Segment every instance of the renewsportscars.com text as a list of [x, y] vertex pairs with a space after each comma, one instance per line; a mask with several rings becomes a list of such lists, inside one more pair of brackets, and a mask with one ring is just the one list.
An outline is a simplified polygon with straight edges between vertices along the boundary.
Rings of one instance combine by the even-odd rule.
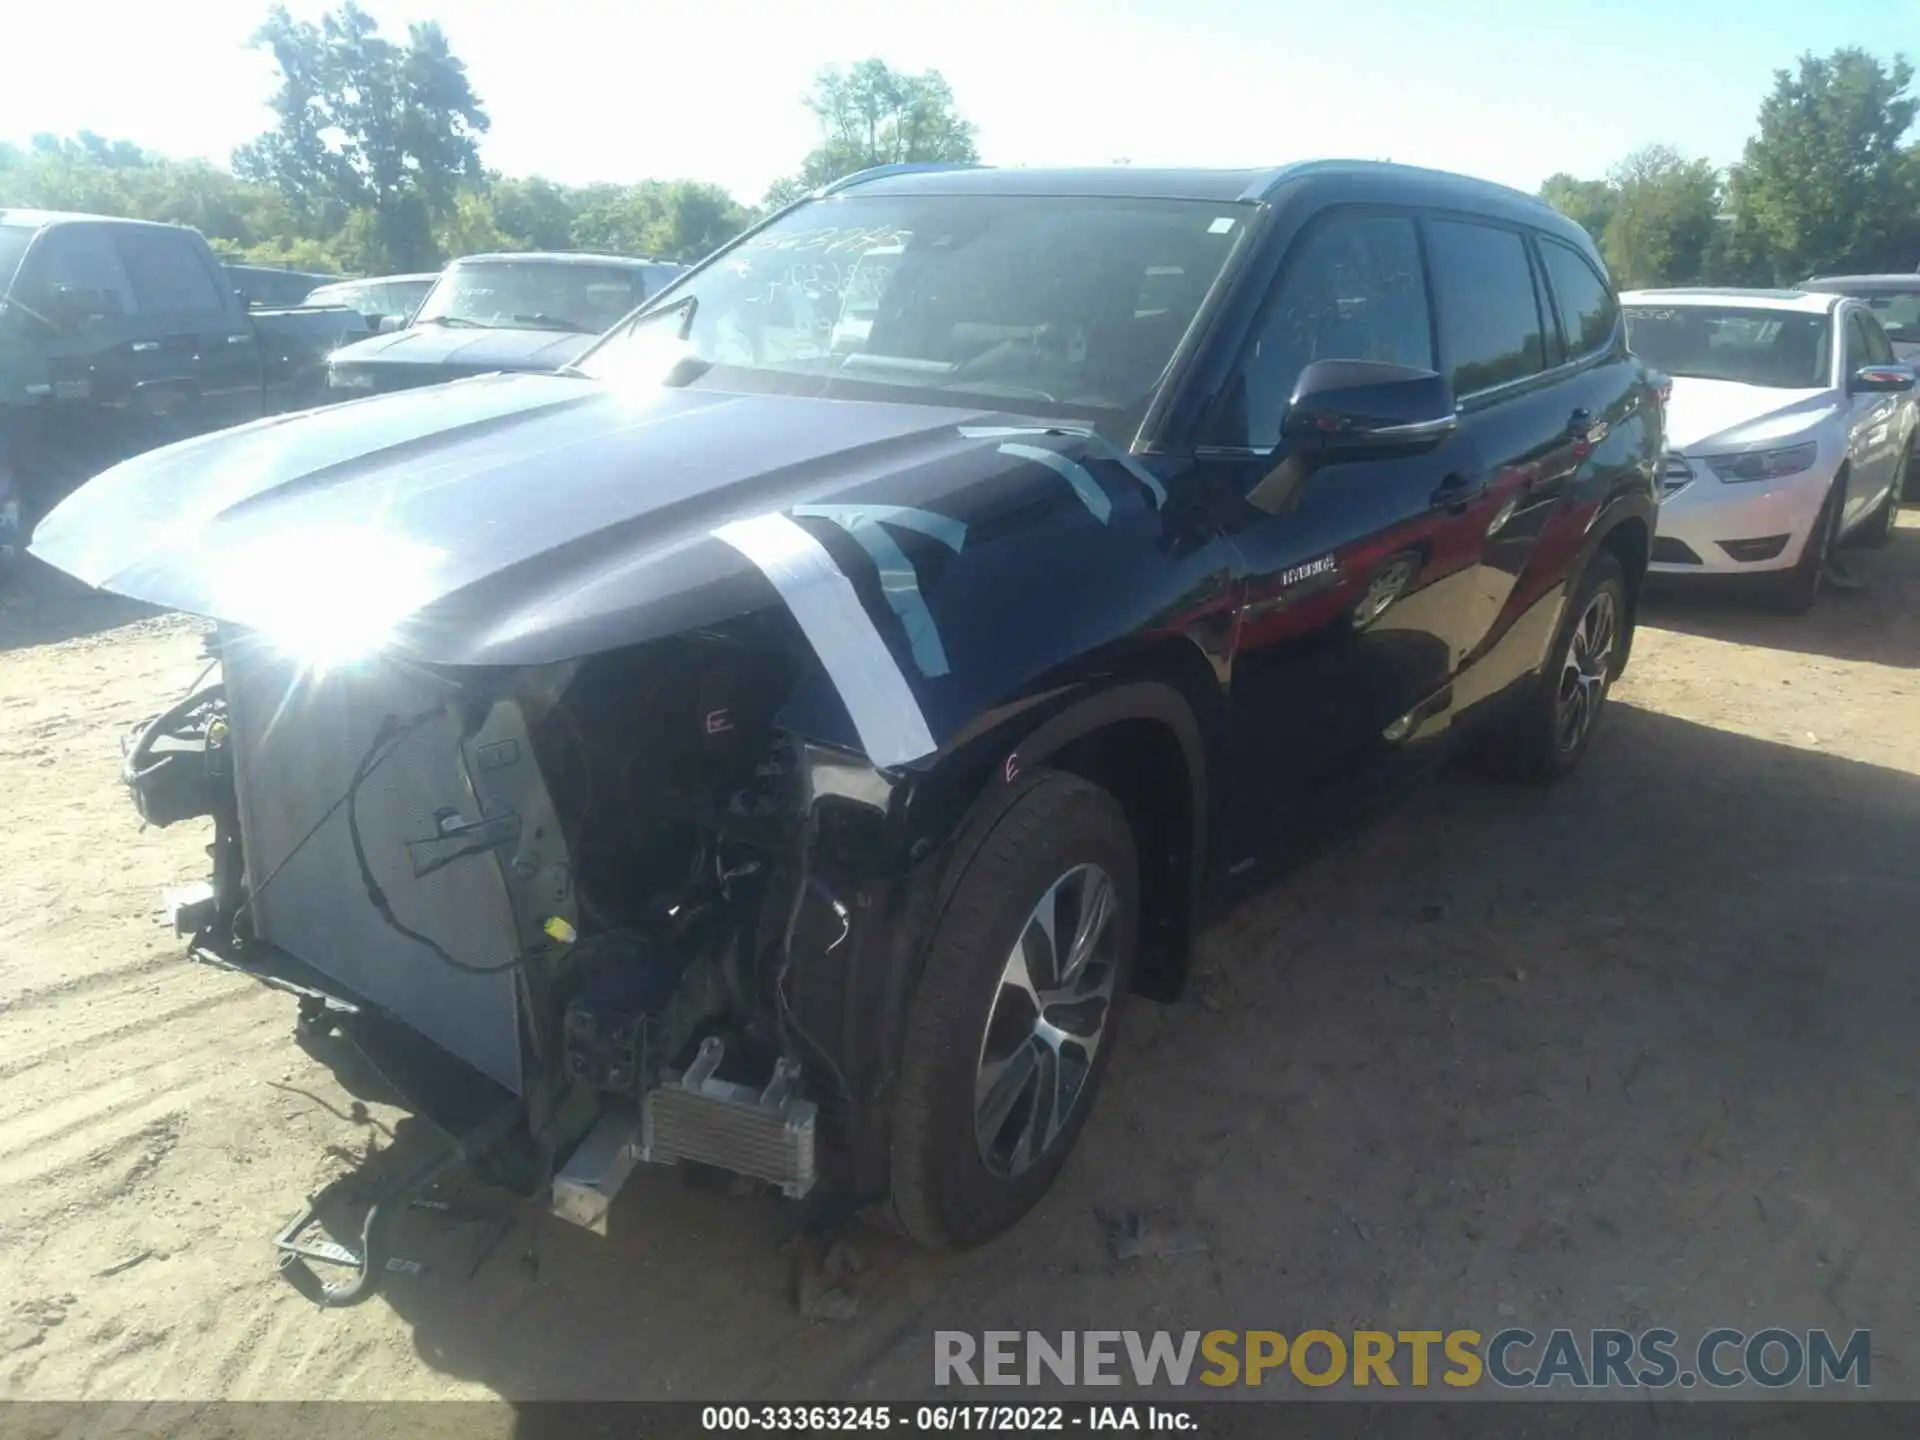
[[934, 1383], [943, 1386], [1237, 1386], [1288, 1385], [1467, 1389], [1488, 1385], [1509, 1389], [1713, 1389], [1851, 1386], [1863, 1390], [1871, 1385], [1871, 1332], [1859, 1329], [1838, 1340], [1826, 1330], [1714, 1328], [1687, 1344], [1670, 1328], [1533, 1331], [1511, 1327], [1486, 1336], [1475, 1330], [1231, 1331], [934, 1332]]

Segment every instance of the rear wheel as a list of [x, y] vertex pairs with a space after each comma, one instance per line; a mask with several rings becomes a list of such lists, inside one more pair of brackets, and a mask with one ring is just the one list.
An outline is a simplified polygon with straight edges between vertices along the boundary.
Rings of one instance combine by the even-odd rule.
[[1769, 579], [1769, 595], [1776, 608], [1791, 614], [1803, 613], [1811, 608], [1817, 596], [1829, 558], [1838, 541], [1847, 476], [1843, 472], [1829, 489], [1795, 566]]
[[1084, 1124], [1113, 1049], [1118, 1011], [1130, 985], [1137, 933], [1137, 866], [1130, 828], [1117, 802], [1103, 790], [1070, 775], [1037, 771], [971, 828], [926, 953], [924, 970], [910, 1010], [892, 1139], [893, 1217], [910, 1236], [933, 1248], [965, 1248], [992, 1238], [1019, 1220], [1050, 1187]]
[[1548, 783], [1571, 771], [1583, 756], [1599, 724], [1611, 682], [1621, 667], [1629, 618], [1625, 574], [1618, 558], [1608, 550], [1597, 553], [1581, 578], [1563, 628], [1546, 667], [1506, 724], [1488, 737], [1477, 752], [1478, 768], [1499, 778], [1531, 783]]

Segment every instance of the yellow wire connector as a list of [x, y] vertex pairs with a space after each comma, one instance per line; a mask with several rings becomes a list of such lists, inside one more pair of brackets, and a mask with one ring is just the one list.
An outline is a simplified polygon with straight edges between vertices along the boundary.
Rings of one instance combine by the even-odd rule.
[[542, 928], [549, 937], [560, 944], [572, 944], [577, 938], [578, 932], [574, 926], [562, 917], [556, 915], [548, 918], [544, 923]]

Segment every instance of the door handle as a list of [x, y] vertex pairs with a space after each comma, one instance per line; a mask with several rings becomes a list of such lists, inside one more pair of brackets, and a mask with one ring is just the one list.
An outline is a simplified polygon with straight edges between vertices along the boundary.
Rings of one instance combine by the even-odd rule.
[[133, 341], [130, 346], [131, 351], [135, 353], [146, 353], [158, 350], [160, 346], [160, 342], [156, 340]]
[[1430, 497], [1430, 508], [1458, 514], [1463, 512], [1486, 493], [1488, 487], [1484, 477], [1466, 475], [1456, 472], [1446, 476]]
[[1584, 407], [1577, 407], [1571, 413], [1568, 420], [1566, 433], [1576, 439], [1585, 437], [1593, 425], [1592, 411]]

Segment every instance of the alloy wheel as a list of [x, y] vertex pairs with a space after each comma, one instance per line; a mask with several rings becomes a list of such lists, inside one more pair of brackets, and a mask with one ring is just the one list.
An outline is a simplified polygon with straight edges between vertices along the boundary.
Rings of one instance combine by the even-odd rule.
[[1610, 682], [1614, 652], [1618, 637], [1618, 609], [1613, 591], [1601, 588], [1591, 597], [1576, 626], [1568, 646], [1557, 693], [1555, 742], [1563, 755], [1575, 751], [1592, 727]]
[[1084, 863], [1064, 873], [1049, 886], [1031, 912], [1002, 969], [985, 1028], [975, 1076], [975, 1137], [982, 1161], [990, 1172], [1005, 1179], [1021, 1175], [1042, 1159], [1059, 1139], [1084, 1093], [1112, 1011], [1115, 985], [1118, 901], [1113, 881], [1102, 867]]

